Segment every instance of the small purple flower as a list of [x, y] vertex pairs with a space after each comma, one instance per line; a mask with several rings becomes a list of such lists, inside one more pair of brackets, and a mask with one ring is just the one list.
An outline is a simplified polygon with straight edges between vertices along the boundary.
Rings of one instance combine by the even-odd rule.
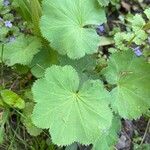
[[3, 4], [4, 6], [8, 6], [10, 3], [10, 1], [8, 0], [3, 0]]
[[11, 28], [12, 26], [12, 25], [11, 21], [5, 21], [4, 24], [5, 22], [5, 27]]
[[135, 54], [137, 55], [135, 56], [139, 56], [138, 57], [142, 55], [142, 52], [139, 46], [133, 49]]
[[105, 29], [104, 24], [100, 25], [96, 28], [96, 30], [98, 35], [103, 35], [105, 33]]

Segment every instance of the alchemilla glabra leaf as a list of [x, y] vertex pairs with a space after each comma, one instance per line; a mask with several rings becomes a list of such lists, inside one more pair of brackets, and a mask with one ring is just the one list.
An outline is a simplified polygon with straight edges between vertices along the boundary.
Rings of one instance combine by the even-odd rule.
[[59, 52], [59, 53], [64, 55], [67, 54], [70, 58], [74, 59], [83, 57], [86, 54], [91, 54], [97, 51], [98, 46], [99, 44], [99, 40], [100, 40], [94, 29], [85, 27], [85, 26], [90, 25], [98, 25], [103, 23], [107, 21], [106, 20], [104, 9], [99, 6], [97, 1], [95, 0], [43, 0], [43, 16], [42, 16], [40, 25], [41, 27], [41, 31], [44, 37], [47, 38], [53, 48]]
[[118, 134], [121, 129], [121, 125], [120, 118], [119, 118], [115, 116], [112, 121], [112, 124], [110, 128], [101, 135], [99, 137], [95, 142], [94, 144], [93, 142], [93, 149], [91, 150], [113, 150], [114, 148], [114, 146], [118, 139]]
[[[8, 43], [4, 45], [3, 55], [2, 57], [4, 58], [2, 58], [6, 65], [7, 64], [8, 66], [12, 66], [16, 64], [29, 65], [31, 62], [34, 56], [34, 55], [38, 53], [40, 48], [41, 48], [41, 42], [37, 37], [29, 36], [21, 36], [17, 37], [13, 42]], [[0, 55], [2, 50], [0, 48]]]
[[89, 80], [84, 83], [81, 88], [79, 85], [79, 78], [77, 73], [73, 67], [69, 66], [65, 66], [63, 67], [54, 65], [46, 70], [45, 77], [36, 81], [33, 86], [32, 90], [35, 102], [36, 102], [33, 113], [32, 118], [33, 122], [37, 127], [49, 129], [53, 142], [58, 145], [68, 145], [76, 141], [86, 145], [91, 143], [95, 141], [103, 131], [108, 129], [111, 125], [112, 117], [112, 113], [109, 107], [109, 94], [104, 88], [102, 83], [98, 80]]
[[52, 50], [53, 49], [44, 49], [44, 48], [40, 50], [40, 52], [35, 55], [30, 65], [31, 69], [31, 73], [37, 78], [43, 77], [44, 75], [45, 69], [49, 67], [53, 64], [56, 64], [57, 60], [56, 55]]
[[150, 64], [149, 64], [145, 61], [143, 57], [138, 57], [131, 51], [127, 51], [123, 52], [119, 52], [112, 55], [109, 61], [108, 66], [104, 71], [105, 76], [109, 83], [114, 84], [116, 85], [116, 89], [115, 87], [111, 92], [112, 96], [112, 106], [123, 118], [127, 118], [132, 119], [140, 117], [143, 114], [147, 112], [147, 111], [150, 107], [150, 99], [149, 101], [150, 95]]

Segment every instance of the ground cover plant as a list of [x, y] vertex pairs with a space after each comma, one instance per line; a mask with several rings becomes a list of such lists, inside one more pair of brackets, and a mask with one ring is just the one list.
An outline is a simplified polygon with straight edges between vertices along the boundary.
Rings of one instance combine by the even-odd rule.
[[141, 149], [146, 150], [150, 148], [150, 122], [149, 118], [150, 114], [150, 31], [150, 2], [145, 0], [135, 0], [131, 1], [125, 0], [0, 0], [0, 65], [1, 69], [0, 88], [0, 149], [5, 150], [91, 150], [112, 150]]

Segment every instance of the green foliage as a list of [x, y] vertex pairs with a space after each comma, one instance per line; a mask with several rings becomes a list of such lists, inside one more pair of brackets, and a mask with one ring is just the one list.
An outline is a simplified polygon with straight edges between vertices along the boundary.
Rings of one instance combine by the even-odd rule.
[[0, 108], [4, 106], [4, 104], [2, 98], [0, 98]]
[[14, 70], [14, 71], [20, 75], [27, 74], [29, 71], [29, 67], [28, 66], [20, 65], [21, 64], [16, 64], [16, 66], [15, 64], [13, 68]]
[[7, 34], [9, 30], [8, 28], [4, 27], [3, 27], [0, 32], [0, 40], [2, 40]]
[[121, 127], [121, 123], [119, 118], [115, 117], [116, 118], [113, 118], [112, 124], [109, 130], [105, 131], [104, 132], [102, 136], [99, 136], [99, 137], [94, 144], [93, 149], [94, 150], [100, 150], [98, 149], [105, 150], [112, 150], [115, 148], [113, 147], [115, 143], [116, 143], [118, 139], [118, 134], [116, 134], [120, 131]]
[[78, 0], [74, 1], [70, 0], [43, 0], [43, 15], [41, 19], [41, 31], [44, 37], [50, 42], [51, 46], [61, 54], [67, 54], [70, 58], [74, 59], [83, 57], [86, 54], [91, 54], [98, 51], [97, 50], [99, 42], [99, 38], [95, 30], [91, 28], [87, 28], [86, 26], [91, 25], [98, 25], [101, 23], [106, 22], [106, 19], [104, 9], [100, 7], [98, 7], [95, 0], [91, 1], [92, 0], [81, 1], [83, 0]]
[[0, 0], [0, 9], [2, 9], [3, 4], [3, 0]]
[[39, 22], [42, 12], [39, 0], [14, 0], [13, 3], [14, 7], [16, 7], [16, 9], [20, 14], [27, 22], [32, 24], [33, 27], [33, 31], [35, 35], [40, 36]]
[[108, 68], [104, 69], [104, 73], [108, 82], [111, 84], [116, 85], [116, 86], [111, 92], [112, 97], [111, 104], [113, 108], [116, 112], [118, 112], [121, 117], [131, 119], [135, 119], [139, 117], [149, 109], [150, 105], [149, 96], [150, 98], [150, 83], [149, 85], [150, 78], [149, 73], [150, 75], [150, 64], [147, 63], [144, 59], [145, 58], [138, 58], [134, 55], [132, 51], [127, 51], [125, 52], [119, 52], [112, 55], [108, 63]]
[[96, 61], [95, 57], [92, 57], [91, 55], [87, 55], [75, 61], [65, 56], [60, 56], [58, 57], [59, 63], [59, 65], [63, 66], [67, 65], [71, 65], [78, 73], [80, 77], [80, 84], [81, 84], [85, 81], [91, 78], [91, 74], [92, 75], [94, 70], [95, 70], [96, 65]]
[[25, 103], [23, 99], [18, 95], [12, 91], [10, 90], [3, 90], [0, 92], [3, 102], [5, 103], [11, 107], [14, 108], [23, 109], [25, 107]]
[[20, 0], [22, 1], [18, 0], [13, 0], [13, 6], [17, 8], [15, 9], [19, 11], [19, 12], [25, 20], [30, 21], [31, 21], [31, 16], [30, 11], [29, 0]]
[[109, 45], [114, 44], [114, 39], [112, 38], [102, 36], [101, 38], [100, 36], [100, 41], [99, 46], [105, 46]]
[[56, 64], [57, 62], [57, 56], [55, 52], [51, 49], [44, 49], [44, 48], [40, 50], [40, 52], [35, 55], [30, 65], [32, 74], [36, 77], [39, 78], [44, 76], [45, 69], [49, 67], [53, 64]]
[[74, 143], [70, 145], [65, 148], [65, 150], [78, 150], [78, 146], [77, 143]]
[[[136, 14], [136, 15], [132, 17], [133, 18], [129, 20], [131, 24], [131, 28], [130, 30], [132, 31], [124, 32], [119, 32], [115, 34], [114, 38], [116, 47], [120, 50], [123, 51], [128, 50], [129, 46], [133, 43], [137, 45], [141, 45], [144, 44], [144, 43], [148, 37], [147, 29], [149, 29], [150, 28], [149, 26], [149, 22], [146, 22], [143, 18], [141, 14]], [[149, 10], [149, 9], [148, 9], [144, 11], [148, 16]]]
[[143, 19], [141, 14], [136, 14], [133, 18], [131, 22], [132, 24], [133, 31], [135, 32], [143, 28], [145, 24], [146, 24], [144, 19]]
[[134, 41], [137, 45], [141, 45], [143, 42], [143, 41], [147, 39], [148, 37], [147, 33], [144, 31], [144, 27], [146, 24], [145, 20], [141, 17], [143, 16], [139, 14], [136, 14], [133, 18], [132, 22], [131, 20], [132, 26], [132, 30], [134, 31], [135, 37], [133, 40], [133, 43]]
[[150, 8], [149, 8], [144, 11], [144, 12], [149, 20], [150, 20]]
[[119, 32], [117, 33], [116, 33], [114, 37], [115, 43], [116, 46], [119, 50], [124, 51], [128, 50], [127, 42], [128, 42], [133, 39], [131, 38], [134, 38], [134, 34], [132, 33], [128, 33], [128, 34], [124, 32]]
[[110, 0], [98, 0], [99, 4], [102, 6], [107, 6], [109, 4]]
[[4, 126], [1, 126], [0, 129], [0, 144], [2, 144], [4, 140]]
[[8, 66], [12, 66], [16, 64], [19, 64], [26, 65], [30, 64], [32, 60], [34, 55], [38, 53], [41, 46], [41, 43], [39, 39], [35, 37], [30, 36], [24, 37], [26, 36], [19, 36], [15, 41], [5, 44], [4, 46], [3, 53], [1, 49], [0, 50], [0, 54], [4, 53], [3, 54], [2, 56], [1, 56], [3, 60]]
[[134, 146], [134, 150], [149, 150], [150, 146], [150, 144], [143, 144], [139, 146], [140, 145], [136, 144]]
[[[130, 9], [127, 2], [118, 0], [34, 0], [12, 0], [8, 6], [5, 6], [2, 0], [0, 0], [0, 68], [0, 84], [2, 84], [2, 89], [0, 86], [0, 106], [4, 115], [0, 121], [0, 143], [2, 143], [7, 131], [7, 125], [11, 131], [12, 137], [7, 137], [12, 140], [8, 149], [23, 149], [21, 148], [36, 150], [56, 149], [77, 150], [81, 144], [86, 145], [93, 145], [92, 150], [113, 150], [121, 127], [120, 121], [121, 117], [125, 119], [135, 119], [141, 116], [149, 113], [150, 103], [149, 99], [150, 95], [150, 63], [149, 41], [150, 17], [150, 10], [149, 8], [140, 13], [133, 15], [134, 4], [129, 14], [125, 15], [120, 7], [124, 7], [126, 10]], [[29, 134], [25, 134], [23, 137], [29, 136], [29, 139], [34, 139], [33, 141], [29, 140], [29, 146], [22, 137], [22, 133], [27, 130]], [[5, 79], [5, 75], [9, 74], [10, 67], [13, 71], [12, 75], [17, 79], [12, 78]], [[13, 143], [18, 140], [23, 142], [23, 147], [14, 146]], [[9, 125], [13, 119], [14, 115], [18, 116], [13, 126]], [[142, 145], [133, 148], [147, 148], [147, 145]], [[13, 91], [16, 91], [25, 97], [22, 98]], [[109, 19], [107, 24], [105, 9]], [[46, 130], [41, 129], [48, 129], [51, 139], [49, 137]], [[115, 16], [119, 14], [119, 21]], [[12, 87], [12, 82], [17, 85]], [[109, 9], [105, 8], [109, 3]], [[11, 23], [10, 27], [5, 23]], [[143, 4], [139, 7], [144, 9]], [[60, 147], [54, 146], [52, 142]], [[11, 37], [16, 37], [12, 40], [11, 41]], [[137, 8], [139, 2], [136, 2]], [[3, 89], [12, 89], [12, 91]], [[21, 122], [17, 121], [21, 118]], [[39, 78], [36, 82], [36, 78]]]
[[33, 136], [38, 136], [42, 131], [42, 130], [36, 127], [32, 122], [31, 117], [34, 105], [33, 103], [29, 102], [27, 104], [26, 102], [25, 109], [24, 107], [23, 112], [21, 120], [22, 122], [26, 128], [29, 134]]
[[32, 89], [33, 94], [36, 104], [34, 109], [32, 118], [35, 125], [40, 128], [44, 128], [49, 129], [52, 137], [52, 141], [58, 145], [68, 145], [76, 141], [87, 145], [93, 142], [100, 134], [104, 130], [108, 129], [111, 125], [112, 115], [111, 111], [108, 106], [109, 102], [109, 96], [108, 92], [104, 89], [103, 84], [98, 80], [89, 80], [84, 83], [80, 88], [79, 85], [79, 77], [76, 71], [70, 66], [66, 66], [62, 67], [58, 66], [52, 66], [46, 70], [45, 77], [35, 82]]
[[1, 112], [0, 121], [0, 145], [4, 142], [5, 128], [5, 123], [6, 123], [8, 119], [9, 112], [6, 108], [6, 110], [4, 110]]

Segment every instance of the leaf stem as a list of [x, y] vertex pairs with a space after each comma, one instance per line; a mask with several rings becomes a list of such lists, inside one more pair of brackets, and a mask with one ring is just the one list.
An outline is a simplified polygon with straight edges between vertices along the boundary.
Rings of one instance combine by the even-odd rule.
[[148, 22], [147, 22], [145, 26], [143, 28], [145, 31], [149, 29], [150, 29], [150, 21]]
[[[146, 23], [141, 29], [145, 31], [149, 29], [150, 29], [150, 21]], [[135, 39], [136, 35], [134, 33], [134, 35], [128, 43], [128, 45], [129, 47], [134, 39]]]
[[3, 60], [4, 50], [4, 44], [2, 44], [2, 49], [0, 57], [1, 61], [1, 76], [3, 89], [5, 87], [4, 78], [3, 79], [4, 71], [4, 64]]
[[144, 135], [140, 144], [140, 147], [142, 145], [145, 139], [149, 129], [150, 125], [150, 118], [149, 121], [148, 121], [146, 129]]

